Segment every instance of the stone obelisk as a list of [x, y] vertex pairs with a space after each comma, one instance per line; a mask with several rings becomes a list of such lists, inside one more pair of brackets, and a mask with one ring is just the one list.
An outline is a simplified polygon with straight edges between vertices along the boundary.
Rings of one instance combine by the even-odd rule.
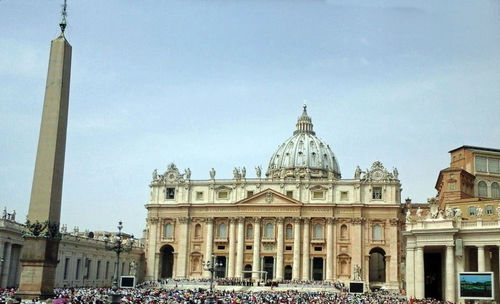
[[63, 7], [63, 18], [61, 22], [61, 35], [51, 42], [51, 47], [42, 117], [29, 209], [25, 229], [23, 233], [24, 241], [21, 260], [22, 269], [18, 294], [22, 299], [45, 298], [53, 295], [56, 268], [58, 261], [58, 249], [61, 236], [59, 232], [59, 228], [64, 167], [70, 81], [71, 58], [72, 48], [64, 36], [66, 9], [66, 2]]

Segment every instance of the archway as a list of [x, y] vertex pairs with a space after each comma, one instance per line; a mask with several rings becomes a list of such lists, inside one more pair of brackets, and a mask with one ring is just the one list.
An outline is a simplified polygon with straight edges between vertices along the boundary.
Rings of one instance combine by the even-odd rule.
[[160, 277], [163, 278], [171, 278], [173, 275], [173, 265], [174, 261], [173, 256], [174, 248], [170, 245], [165, 245], [160, 249], [161, 255], [161, 268]]
[[386, 281], [386, 277], [385, 268], [386, 270], [385, 251], [381, 248], [377, 247], [370, 250], [369, 269], [369, 279], [370, 283], [378, 282], [376, 283], [382, 283]]
[[[245, 265], [244, 270], [245, 271], [252, 271], [252, 266], [250, 264], [246, 264], [248, 265]], [[249, 272], [245, 272], [244, 275], [244, 279], [251, 279], [251, 273]]]
[[286, 267], [285, 265], [284, 272], [284, 280], [292, 280], [292, 266], [288, 265]]

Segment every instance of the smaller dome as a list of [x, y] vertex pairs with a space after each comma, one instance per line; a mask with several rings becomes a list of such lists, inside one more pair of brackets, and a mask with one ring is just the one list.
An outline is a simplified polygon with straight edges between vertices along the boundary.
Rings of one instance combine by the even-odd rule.
[[302, 177], [309, 178], [340, 178], [341, 176], [339, 167], [336, 159], [332, 151], [328, 145], [324, 143], [315, 135], [311, 118], [308, 116], [306, 106], [304, 105], [303, 114], [299, 116], [293, 136], [280, 145], [271, 158], [266, 175], [271, 178], [298, 178]]

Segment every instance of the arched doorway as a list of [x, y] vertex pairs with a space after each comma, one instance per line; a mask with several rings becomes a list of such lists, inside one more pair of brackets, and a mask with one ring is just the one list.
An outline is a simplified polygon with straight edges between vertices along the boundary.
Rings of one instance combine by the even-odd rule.
[[385, 251], [377, 246], [370, 251], [369, 268], [369, 279], [370, 283], [384, 283], [386, 280], [386, 275], [385, 270], [386, 266], [385, 257]]
[[161, 255], [161, 268], [160, 277], [163, 278], [171, 278], [173, 275], [173, 256], [174, 248], [170, 245], [165, 245], [160, 249]]
[[[244, 279], [251, 279], [252, 274], [250, 273], [252, 272], [245, 272], [244, 275]], [[252, 271], [252, 266], [248, 264], [246, 266], [245, 264], [244, 271]]]
[[284, 280], [292, 280], [292, 266], [288, 265], [286, 267], [285, 265], [284, 272]]

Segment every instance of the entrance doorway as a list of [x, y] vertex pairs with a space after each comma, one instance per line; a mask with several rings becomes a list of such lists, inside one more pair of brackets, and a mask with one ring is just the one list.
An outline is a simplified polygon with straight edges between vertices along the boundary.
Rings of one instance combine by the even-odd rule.
[[284, 272], [284, 280], [292, 280], [292, 266], [288, 265], [286, 267], [285, 265]]
[[370, 251], [369, 264], [369, 281], [371, 284], [376, 283], [383, 283], [386, 281], [386, 277], [385, 268], [386, 270], [385, 252], [383, 249], [376, 247], [378, 248], [374, 248]]
[[160, 277], [163, 278], [172, 278], [173, 274], [173, 254], [174, 250], [172, 246], [170, 245], [166, 245], [161, 248], [160, 253], [161, 251], [161, 273]]
[[[244, 271], [252, 271], [252, 266], [249, 264], [247, 264], [246, 266], [245, 264]], [[245, 272], [243, 278], [246, 279], [251, 279], [251, 273], [249, 272]]]
[[274, 257], [271, 257], [267, 256], [263, 258], [263, 271], [266, 271], [267, 273], [267, 278], [268, 280], [272, 280], [273, 279], [274, 265]]
[[216, 263], [221, 266], [216, 267], [215, 277], [218, 278], [225, 278], [226, 274], [226, 257], [224, 256], [217, 256], [216, 259]]
[[424, 253], [424, 262], [425, 284], [425, 298], [434, 298], [442, 301], [442, 272], [441, 274], [442, 267], [442, 257], [440, 252], [431, 252], [427, 253]]
[[312, 277], [313, 280], [318, 281], [323, 280], [323, 258], [318, 257], [314, 257], [316, 258], [313, 258], [312, 269], [313, 270]]

